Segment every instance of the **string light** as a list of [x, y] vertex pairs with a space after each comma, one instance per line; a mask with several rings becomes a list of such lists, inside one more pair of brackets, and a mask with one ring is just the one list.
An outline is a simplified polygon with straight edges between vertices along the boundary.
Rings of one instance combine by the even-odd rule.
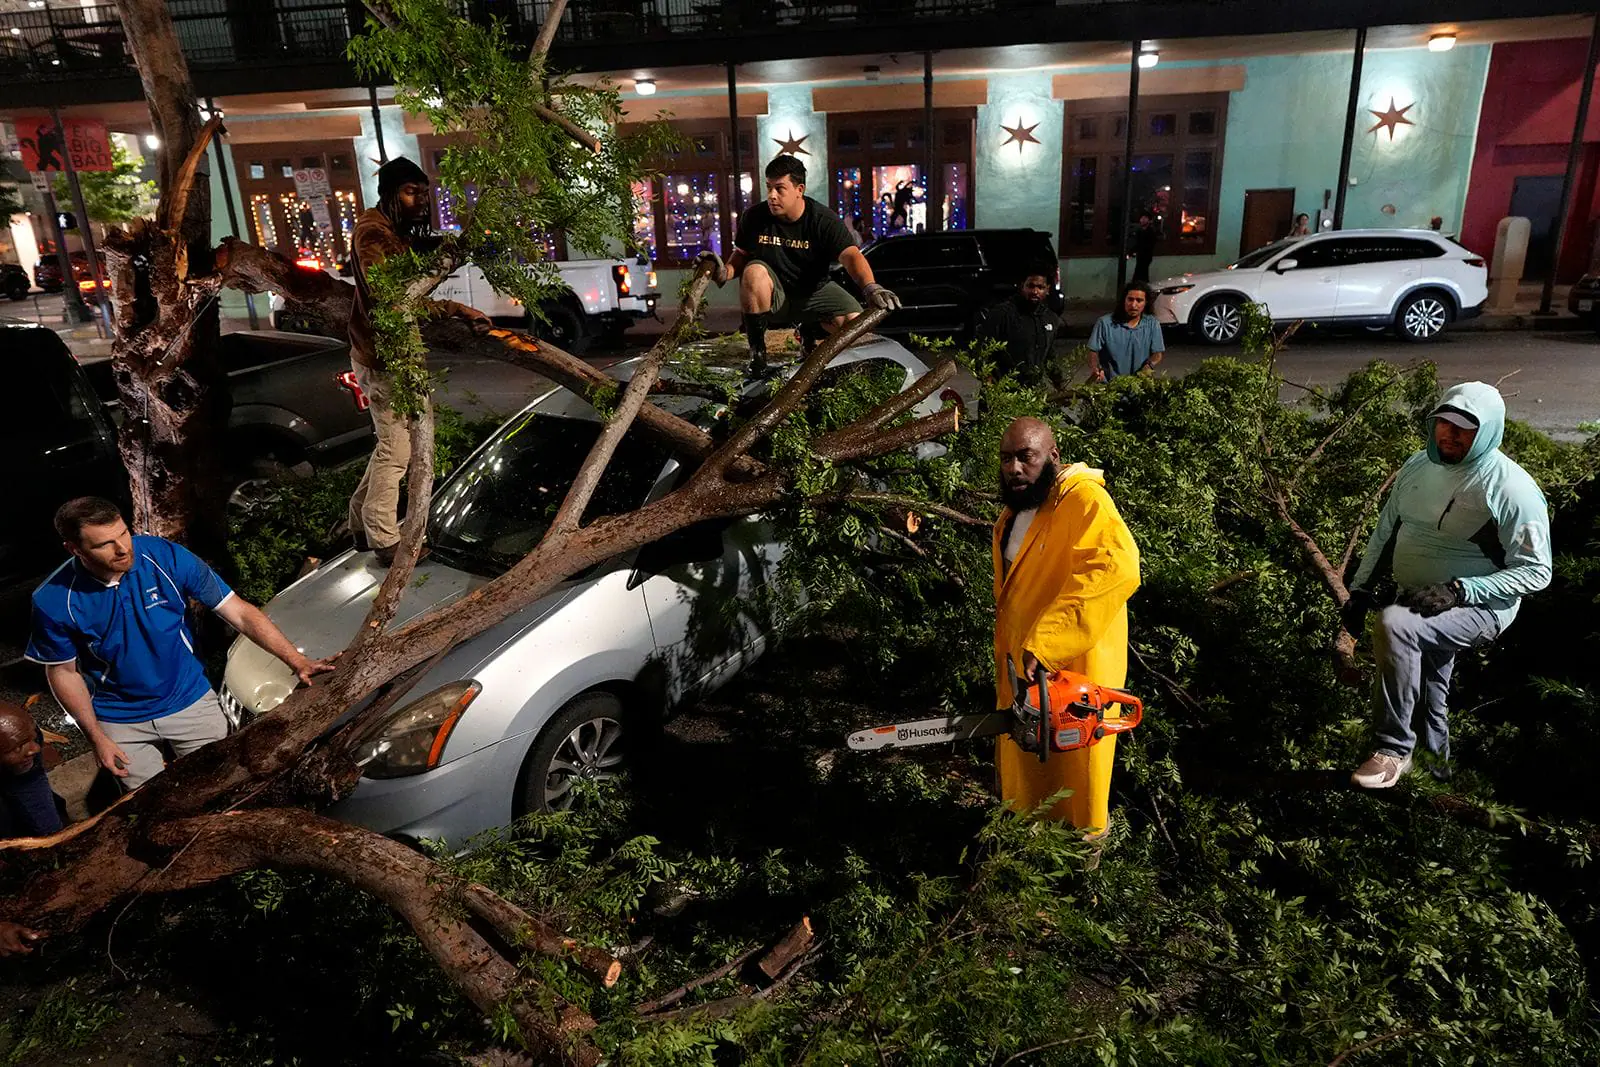
[[262, 193], [252, 195], [252, 209], [255, 219], [258, 237], [269, 248], [278, 246], [278, 237], [271, 207], [269, 195]]

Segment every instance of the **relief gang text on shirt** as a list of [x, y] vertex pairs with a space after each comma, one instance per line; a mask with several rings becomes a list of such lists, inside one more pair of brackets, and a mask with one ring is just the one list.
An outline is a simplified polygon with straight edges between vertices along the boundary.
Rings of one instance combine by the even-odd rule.
[[133, 568], [110, 585], [91, 575], [75, 557], [63, 564], [33, 593], [33, 627], [24, 657], [48, 665], [75, 661], [90, 690], [96, 717], [108, 722], [135, 723], [150, 721], [180, 711], [204, 696], [210, 689], [185, 619], [186, 602], [191, 598], [214, 610], [234, 593], [207, 565], [187, 549], [159, 537], [138, 535], [132, 537]]
[[840, 218], [828, 208], [805, 196], [803, 213], [799, 219], [792, 222], [773, 214], [765, 202], [754, 205], [741, 215], [735, 237], [735, 247], [751, 259], [765, 264], [773, 273], [789, 300], [802, 301], [826, 281], [829, 268], [845, 250], [855, 244]]

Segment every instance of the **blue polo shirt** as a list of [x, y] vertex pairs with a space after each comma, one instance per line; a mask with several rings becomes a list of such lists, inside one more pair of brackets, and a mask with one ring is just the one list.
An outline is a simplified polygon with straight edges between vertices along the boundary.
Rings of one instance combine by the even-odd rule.
[[1115, 377], [1135, 374], [1144, 367], [1153, 353], [1165, 351], [1164, 341], [1160, 325], [1151, 314], [1144, 314], [1135, 328], [1116, 322], [1112, 314], [1105, 314], [1095, 324], [1087, 347], [1099, 355], [1099, 363], [1108, 381]]
[[78, 670], [88, 683], [96, 716], [105, 722], [140, 723], [177, 713], [203, 697], [210, 689], [186, 622], [185, 607], [191, 598], [214, 610], [234, 593], [208, 566], [186, 548], [158, 537], [137, 535], [132, 538], [133, 568], [110, 585], [90, 574], [75, 557], [63, 564], [32, 594], [32, 634], [24, 657], [46, 665], [78, 661]]

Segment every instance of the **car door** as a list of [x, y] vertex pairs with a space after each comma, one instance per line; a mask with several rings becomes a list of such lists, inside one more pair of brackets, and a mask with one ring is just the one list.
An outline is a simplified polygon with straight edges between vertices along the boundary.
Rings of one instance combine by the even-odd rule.
[[1330, 237], [1309, 240], [1294, 245], [1265, 268], [1254, 299], [1266, 305], [1274, 321], [1331, 318], [1336, 314], [1339, 288], [1340, 264], [1345, 238]]
[[[775, 566], [778, 555], [770, 526], [759, 516], [702, 521], [642, 548], [638, 556], [630, 583], [640, 590], [654, 637], [658, 665], [665, 678], [668, 701], [675, 704], [690, 695], [714, 690], [759, 655], [771, 624], [761, 590]], [[683, 472], [673, 465], [668, 475], [673, 485], [681, 482]]]
[[1441, 256], [1444, 250], [1430, 241], [1401, 235], [1378, 235], [1350, 239], [1340, 269], [1338, 317], [1343, 318], [1363, 318], [1386, 319], [1393, 315], [1400, 294], [1414, 285], [1427, 268], [1426, 260]]

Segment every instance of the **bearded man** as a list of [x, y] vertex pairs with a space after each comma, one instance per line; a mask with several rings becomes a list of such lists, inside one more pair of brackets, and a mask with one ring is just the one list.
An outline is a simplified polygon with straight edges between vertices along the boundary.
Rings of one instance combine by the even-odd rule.
[[[1026, 416], [1013, 422], [1000, 443], [1000, 489], [1004, 508], [993, 530], [997, 709], [1008, 709], [1013, 703], [1012, 673], [1025, 685], [1061, 670], [1076, 672], [1101, 685], [1120, 689], [1126, 680], [1128, 637], [1127, 601], [1139, 586], [1139, 548], [1106, 490], [1103, 472], [1077, 462], [1061, 468], [1059, 451], [1048, 424]], [[1049, 817], [1070, 822], [1091, 837], [1102, 837], [1109, 825], [1109, 786], [1115, 751], [1114, 735], [1089, 747], [1053, 756], [1043, 764], [1006, 735], [997, 742], [997, 770], [1002, 798], [1017, 811], [1030, 811], [1066, 788], [1074, 792], [1051, 807]]]

